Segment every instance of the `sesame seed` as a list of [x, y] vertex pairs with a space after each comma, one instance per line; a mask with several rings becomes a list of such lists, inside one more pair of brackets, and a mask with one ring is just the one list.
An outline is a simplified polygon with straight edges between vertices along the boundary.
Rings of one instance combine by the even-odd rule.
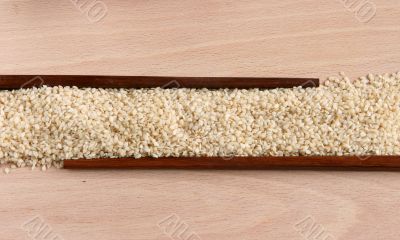
[[[44, 171], [51, 167], [62, 168], [64, 159], [112, 157], [143, 157], [218, 156], [222, 157], [241, 156], [357, 155], [400, 155], [400, 73], [384, 74], [379, 75], [369, 74], [351, 82], [343, 72], [337, 76], [332, 76], [318, 88], [265, 89], [221, 89], [217, 90], [197, 89], [163, 89], [159, 88], [143, 89], [105, 89], [66, 87], [44, 87], [0, 92], [0, 164], [6, 164], [12, 168], [23, 167], [38, 168]], [[11, 172], [9, 168], [4, 168], [5, 173]]]

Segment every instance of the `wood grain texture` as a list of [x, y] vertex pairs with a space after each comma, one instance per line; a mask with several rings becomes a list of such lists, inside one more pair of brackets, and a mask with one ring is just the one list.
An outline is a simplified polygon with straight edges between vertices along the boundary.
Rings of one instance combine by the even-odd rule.
[[[305, 77], [310, 76], [324, 78], [342, 70], [352, 78], [371, 72], [377, 73], [398, 71], [400, 66], [400, 28], [399, 24], [400, 4], [399, 0], [373, 0], [377, 8], [376, 17], [367, 23], [360, 23], [353, 12], [346, 10], [342, 1], [331, 0], [233, 1], [222, 0], [148, 1], [104, 0], [108, 8], [108, 15], [98, 23], [91, 23], [69, 0], [2, 0], [0, 6], [0, 74], [22, 74], [35, 75], [46, 74], [202, 76]], [[65, 240], [96, 239], [102, 240], [171, 239], [157, 224], [172, 214], [176, 214], [202, 239], [252, 239], [324, 239], [306, 237], [295, 224], [309, 217], [336, 239], [398, 239], [398, 223], [400, 219], [396, 211], [400, 201], [400, 174], [395, 172], [311, 171], [243, 171], [105, 170], [51, 170], [45, 173], [20, 168], [9, 175], [0, 174], [0, 224], [1, 239], [9, 240], [32, 239], [22, 228], [23, 223], [38, 215]]]
[[265, 78], [243, 77], [177, 77], [155, 76], [105, 76], [83, 75], [42, 75], [38, 76], [32, 75], [0, 75], [0, 89], [16, 89], [34, 87], [38, 87], [42, 85], [53, 86], [73, 86], [82, 87], [105, 88], [152, 88], [156, 87], [167, 88], [206, 88], [210, 89], [231, 88], [245, 89], [258, 88], [265, 89], [303, 87], [319, 87], [319, 79], [311, 78]]

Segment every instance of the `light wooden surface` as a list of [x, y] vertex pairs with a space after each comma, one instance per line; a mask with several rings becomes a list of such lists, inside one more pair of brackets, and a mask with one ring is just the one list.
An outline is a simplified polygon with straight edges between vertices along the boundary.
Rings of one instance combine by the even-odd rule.
[[[359, 23], [354, 13], [346, 9], [341, 0], [224, 1], [168, 0], [163, 1], [145, 0], [126, 1], [120, 0], [104, 0], [109, 12], [101, 21], [92, 23], [68, 0], [45, 1], [41, 0], [1, 0], [0, 5], [0, 74], [101, 74], [124, 75], [236, 76], [283, 77], [324, 77], [344, 70], [351, 78], [371, 72], [381, 73], [400, 70], [400, 2], [396, 0], [372, 0], [377, 7], [376, 16], [368, 23]], [[400, 204], [400, 172], [286, 171], [82, 171], [52, 170], [44, 173], [22, 169], [8, 175], [0, 174], [0, 239], [42, 239], [26, 232], [25, 223], [37, 216], [61, 239], [171, 239], [176, 240], [215, 239], [398, 239], [398, 224], [400, 220], [397, 210]], [[189, 226], [185, 236], [171, 235], [173, 219]], [[313, 224], [321, 234], [310, 235]], [[171, 228], [166, 228], [165, 223], [171, 223]]]

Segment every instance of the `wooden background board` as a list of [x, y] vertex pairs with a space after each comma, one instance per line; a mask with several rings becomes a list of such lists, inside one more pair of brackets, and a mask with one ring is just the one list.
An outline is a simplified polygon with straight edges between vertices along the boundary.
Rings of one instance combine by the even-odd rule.
[[[274, 1], [180, 0], [174, 1], [134, 0], [103, 0], [108, 9], [106, 17], [92, 24], [86, 15], [87, 10], [75, 8], [74, 1], [60, 0], [53, 1], [35, 0], [2, 0], [0, 4], [0, 74], [71, 74], [128, 75], [216, 76], [291, 77], [324, 77], [343, 71], [352, 78], [371, 72], [381, 73], [400, 70], [400, 2], [396, 0], [371, 0], [377, 7], [376, 16], [368, 23], [358, 22], [356, 13], [346, 9], [341, 0], [290, 0]], [[9, 175], [0, 174], [0, 224], [1, 239], [34, 239], [23, 225], [38, 216], [61, 239], [183, 239], [243, 239], [398, 239], [398, 224], [400, 218], [396, 211], [400, 203], [400, 172], [308, 171], [82, 171], [52, 170], [45, 173], [20, 168]], [[184, 236], [173, 234], [174, 222], [189, 226]], [[320, 236], [310, 236], [313, 223]], [[167, 229], [165, 223], [172, 223]]]

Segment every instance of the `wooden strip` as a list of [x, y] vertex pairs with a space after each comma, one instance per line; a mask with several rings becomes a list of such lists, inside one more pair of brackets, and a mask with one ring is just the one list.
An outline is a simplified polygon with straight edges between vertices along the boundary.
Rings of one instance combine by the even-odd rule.
[[344, 168], [400, 168], [400, 156], [367, 156], [363, 157], [353, 156], [293, 156], [289, 157], [235, 157], [231, 158], [213, 157], [182, 157], [176, 158], [172, 157], [152, 158], [141, 158], [137, 159], [131, 158], [108, 158], [90, 159], [64, 160], [64, 168], [71, 169], [111, 168], [147, 169], [251, 169], [255, 170], [260, 169], [289, 168], [319, 168], [323, 167]]
[[238, 88], [242, 89], [257, 88], [269, 89], [276, 88], [290, 88], [299, 86], [308, 87], [319, 87], [319, 79], [311, 78], [267, 78], [223, 77], [171, 77], [149, 76], [108, 76], [62, 75], [0, 75], [0, 89], [16, 89], [34, 87], [38, 87], [43, 85], [52, 86], [72, 86], [83, 87], [106, 88], [151, 88], [155, 87], [170, 88], [207, 88], [211, 89], [226, 88]]

